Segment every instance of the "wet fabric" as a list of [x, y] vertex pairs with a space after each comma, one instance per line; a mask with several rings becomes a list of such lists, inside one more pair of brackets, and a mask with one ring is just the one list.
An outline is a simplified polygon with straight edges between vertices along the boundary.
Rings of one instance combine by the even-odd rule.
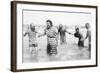
[[80, 47], [84, 47], [84, 41], [81, 41], [82, 37], [83, 38], [82, 34], [81, 34], [77, 32], [73, 35], [78, 38], [79, 38], [78, 45]]
[[57, 47], [58, 43], [57, 36], [57, 30], [55, 28], [51, 27], [50, 29], [46, 29], [45, 32], [45, 33], [47, 36], [47, 54], [52, 55], [53, 54], [57, 54]]
[[32, 31], [31, 29], [27, 31], [27, 33], [29, 37], [29, 46], [32, 46], [30, 47], [35, 46], [36, 48], [37, 44], [36, 35], [36, 31]]

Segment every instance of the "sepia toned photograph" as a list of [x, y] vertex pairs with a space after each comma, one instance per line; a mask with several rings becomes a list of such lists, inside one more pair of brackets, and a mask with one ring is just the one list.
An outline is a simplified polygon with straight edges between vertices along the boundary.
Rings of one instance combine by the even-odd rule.
[[11, 67], [12, 71], [30, 71], [39, 70], [58, 69], [70, 68], [89, 67], [93, 67], [97, 66], [97, 6], [79, 5], [62, 4], [50, 3], [29, 2], [27, 2], [13, 1], [12, 4], [12, 36], [11, 61]]

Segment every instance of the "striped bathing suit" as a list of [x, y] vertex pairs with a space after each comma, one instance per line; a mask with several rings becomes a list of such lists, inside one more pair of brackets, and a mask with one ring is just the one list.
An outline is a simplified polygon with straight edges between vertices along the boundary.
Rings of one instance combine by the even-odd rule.
[[29, 47], [36, 47], [37, 46], [36, 35], [36, 31], [29, 30], [27, 33], [28, 33], [29, 39]]
[[57, 54], [57, 47], [58, 43], [57, 36], [57, 32], [56, 28], [51, 27], [50, 29], [46, 29], [45, 32], [46, 36], [47, 34], [47, 53], [48, 55]]

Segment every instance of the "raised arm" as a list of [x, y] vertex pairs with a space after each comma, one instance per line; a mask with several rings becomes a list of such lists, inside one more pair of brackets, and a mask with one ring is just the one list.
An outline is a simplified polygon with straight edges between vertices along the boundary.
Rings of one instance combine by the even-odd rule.
[[40, 37], [41, 37], [45, 35], [44, 33], [39, 35], [37, 36]]
[[37, 36], [40, 37], [45, 36], [46, 35], [46, 31], [44, 29], [44, 33]]
[[73, 35], [74, 35], [74, 34], [66, 30], [67, 33]]
[[29, 32], [25, 32], [24, 36], [26, 36], [28, 33]]
[[74, 34], [68, 31], [67, 30], [67, 28], [66, 25], [64, 29], [66, 33], [67, 32], [68, 34], [74, 35]]
[[28, 34], [30, 27], [28, 27], [24, 35], [25, 36]]

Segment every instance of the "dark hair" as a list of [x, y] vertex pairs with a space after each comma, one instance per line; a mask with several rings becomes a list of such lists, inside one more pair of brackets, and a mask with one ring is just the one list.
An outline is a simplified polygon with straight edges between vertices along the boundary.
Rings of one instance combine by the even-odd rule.
[[88, 24], [89, 26], [89, 23], [86, 23], [86, 26]]
[[74, 29], [79, 30], [79, 28], [77, 27]]
[[53, 25], [53, 24], [51, 20], [47, 20], [46, 22], [49, 22], [52, 27]]

